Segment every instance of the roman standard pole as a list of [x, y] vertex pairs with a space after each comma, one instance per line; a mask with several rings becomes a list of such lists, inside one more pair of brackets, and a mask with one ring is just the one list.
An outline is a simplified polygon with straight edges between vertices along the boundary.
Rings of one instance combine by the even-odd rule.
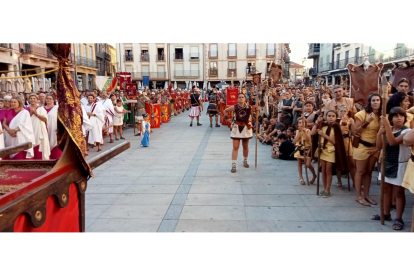
[[[380, 214], [381, 224], [384, 225], [384, 192], [385, 172], [386, 141], [386, 135], [384, 132], [382, 135], [382, 144], [381, 165], [381, 178], [380, 199]], [[382, 115], [385, 119], [386, 115], [386, 102], [388, 91], [388, 85], [387, 80], [384, 74], [383, 73], [381, 80], [381, 87], [382, 109]]]

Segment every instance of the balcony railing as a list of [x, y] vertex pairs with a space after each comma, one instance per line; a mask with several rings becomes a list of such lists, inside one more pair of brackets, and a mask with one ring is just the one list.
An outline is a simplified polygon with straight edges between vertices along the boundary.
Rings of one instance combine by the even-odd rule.
[[147, 63], [150, 59], [150, 57], [148, 53], [141, 53], [140, 60], [143, 61], [147, 61]]
[[[228, 69], [227, 72], [227, 76], [230, 77], [236, 77], [237, 75], [237, 69]], [[233, 72], [233, 76], [232, 74]]]
[[99, 58], [104, 59], [105, 57], [104, 58], [104, 53], [102, 52], [96, 52], [96, 57]]
[[174, 60], [177, 61], [183, 60], [183, 53], [174, 53], [173, 56]]
[[0, 43], [0, 47], [5, 48], [9, 48], [10, 49], [11, 48], [11, 44], [7, 43]]
[[267, 48], [266, 51], [266, 57], [274, 57], [276, 52], [275, 48], [271, 49]]
[[84, 57], [77, 56], [77, 65], [80, 66], [84, 66], [92, 68], [98, 68], [97, 65], [96, 60], [94, 60]]
[[111, 60], [111, 55], [108, 53], [104, 53], [104, 59]]
[[227, 57], [230, 58], [237, 58], [237, 50], [228, 50], [227, 53]]
[[200, 53], [191, 53], [189, 54], [190, 60], [199, 60], [200, 59], [199, 54]]
[[333, 48], [336, 48], [341, 46], [341, 43], [333, 43]]
[[309, 75], [317, 75], [318, 71], [317, 68], [310, 68], [309, 71]]
[[218, 76], [218, 70], [216, 69], [209, 69], [209, 76]]
[[175, 70], [174, 73], [174, 77], [177, 78], [198, 78], [199, 76], [200, 75], [198, 70]]
[[145, 76], [149, 76], [150, 80], [153, 79], [166, 79], [167, 75], [166, 76], [166, 72], [132, 72], [131, 74], [131, 78], [136, 79], [142, 79], [144, 75]]
[[125, 55], [124, 57], [124, 61], [134, 61], [134, 56], [132, 55]]
[[165, 61], [165, 55], [163, 54], [157, 54], [156, 57], [156, 61]]
[[218, 51], [209, 51], [209, 59], [217, 59], [218, 57]]
[[23, 54], [31, 54], [52, 59], [56, 59], [56, 57], [54, 57], [46, 45], [38, 44], [34, 43], [32, 44], [26, 43], [28, 44], [23, 44], [23, 46], [20, 51]]
[[98, 70], [97, 75], [100, 76], [105, 76], [105, 71], [102, 71]]
[[310, 45], [309, 43], [308, 58], [311, 58], [319, 56], [320, 52], [320, 44], [312, 43]]
[[246, 56], [249, 57], [256, 57], [257, 51], [257, 49], [247, 49], [246, 52]]
[[333, 63], [323, 63], [325, 64], [321, 64], [319, 67], [319, 72], [322, 72], [332, 70], [333, 66]]

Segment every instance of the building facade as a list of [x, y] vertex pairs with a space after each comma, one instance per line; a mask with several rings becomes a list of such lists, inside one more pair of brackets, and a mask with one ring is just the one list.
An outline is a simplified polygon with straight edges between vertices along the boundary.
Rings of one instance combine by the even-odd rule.
[[170, 70], [171, 73], [169, 79], [172, 82], [177, 83], [177, 87], [182, 88], [188, 87], [189, 82], [197, 82], [199, 87], [202, 87], [202, 83], [204, 79], [204, 44], [194, 44], [172, 43], [174, 44], [169, 44]]
[[150, 82], [150, 88], [163, 88], [166, 82], [170, 81], [170, 71], [168, 65], [170, 61], [169, 55], [168, 44], [166, 43], [123, 43], [116, 46], [117, 49], [118, 71], [123, 72], [131, 72], [132, 82], [142, 82], [144, 76], [149, 76]]
[[112, 76], [113, 72], [112, 73], [112, 68], [110, 50], [110, 45], [106, 43], [95, 43], [95, 51], [97, 67], [98, 68], [97, 75], [100, 76]]
[[269, 74], [269, 69], [271, 62], [281, 64], [283, 69], [283, 78], [289, 79], [289, 60], [290, 49], [288, 43], [267, 43], [259, 44], [251, 43], [247, 44], [235, 43], [230, 43], [186, 44], [182, 43], [164, 44], [160, 43], [146, 44], [123, 43], [116, 46], [118, 65], [118, 71], [132, 72], [132, 81], [137, 82], [142, 81], [142, 76], [149, 75], [150, 79], [150, 88], [163, 88], [166, 83], [177, 83], [178, 87], [185, 88], [189, 82], [196, 82], [201, 88], [204, 82], [209, 82], [213, 85], [223, 81], [229, 82], [233, 79], [237, 86], [241, 80], [252, 81], [251, 73], [256, 72], [262, 72], [263, 78]]
[[111, 45], [108, 44], [109, 48], [109, 52], [111, 61], [110, 70], [111, 74], [110, 75], [111, 77], [115, 77], [116, 75], [117, 70], [118, 66], [117, 59], [117, 55], [116, 48]]
[[87, 90], [96, 89], [96, 78], [98, 71], [98, 66], [96, 60], [95, 45], [92, 43], [80, 43], [78, 44], [73, 44], [74, 52], [76, 56], [76, 82], [78, 89], [82, 91]]
[[206, 58], [204, 79], [214, 85], [222, 81], [229, 82], [232, 80], [237, 81], [236, 86], [242, 81], [252, 81], [252, 73], [261, 72], [263, 78], [269, 75], [271, 63], [281, 64], [283, 69], [283, 77], [289, 78], [288, 68], [289, 56], [290, 51], [289, 44], [265, 43], [260, 44], [256, 43], [210, 43], [205, 45], [205, 56]]
[[[409, 61], [414, 55], [414, 45], [401, 43], [378, 44], [356, 43], [324, 43], [320, 44], [309, 44], [308, 58], [313, 58], [314, 62], [314, 67], [309, 70], [311, 81], [315, 84], [317, 76], [323, 77], [326, 84], [340, 84], [345, 80], [349, 80], [349, 75], [347, 67], [348, 64], [362, 64], [366, 56], [371, 64], [380, 62], [384, 64], [382, 72], [388, 79], [391, 75], [391, 70], [396, 62]], [[318, 53], [317, 49], [317, 45], [321, 45]]]
[[[51, 53], [45, 44], [39, 43], [0, 43], [0, 75], [13, 77], [14, 76], [25, 76], [45, 72], [58, 67], [58, 60]], [[47, 90], [51, 87], [55, 87], [57, 76], [57, 71], [29, 78], [32, 88], [32, 92], [36, 92], [41, 88]], [[74, 78], [74, 69], [75, 57], [72, 51], [69, 57], [69, 69], [72, 73]], [[18, 92], [23, 92], [19, 86], [12, 85], [11, 90]]]
[[297, 84], [295, 83], [301, 82], [304, 80], [305, 66], [294, 62], [290, 61], [289, 70], [290, 77], [288, 78], [292, 81], [290, 82]]

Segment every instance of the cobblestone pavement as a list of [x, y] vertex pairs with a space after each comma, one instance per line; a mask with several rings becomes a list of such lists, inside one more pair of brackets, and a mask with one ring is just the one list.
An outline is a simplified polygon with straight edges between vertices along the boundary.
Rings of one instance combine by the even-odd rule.
[[[249, 168], [242, 167], [242, 149], [240, 149], [236, 173], [230, 173], [232, 144], [227, 127], [210, 128], [208, 118], [203, 111], [200, 122], [204, 125], [189, 127], [188, 112], [172, 118], [171, 122], [153, 130], [148, 148], [140, 147], [140, 137], [134, 137], [132, 129], [125, 130], [125, 136], [131, 143], [131, 148], [94, 170], [95, 177], [89, 181], [86, 196], [86, 231], [93, 232], [243, 232], [396, 232], [391, 229], [392, 221], [382, 225], [377, 221], [370, 221], [370, 215], [379, 214], [379, 206], [363, 207], [355, 201], [355, 191], [338, 190], [333, 182], [330, 199], [316, 196], [316, 184], [311, 186], [300, 185], [297, 170], [297, 161], [272, 160], [270, 153], [270, 146], [258, 145], [258, 168], [254, 169], [254, 159], [255, 139], [250, 140]], [[407, 205], [403, 218], [406, 224], [404, 231], [409, 231], [411, 223], [412, 203], [412, 196], [406, 191]], [[371, 190], [374, 200], [379, 201], [379, 187], [374, 173]], [[104, 151], [124, 140], [117, 141], [113, 144], [108, 143], [102, 147]], [[96, 149], [91, 149], [89, 159], [97, 155]], [[395, 211], [390, 214], [395, 218]], [[345, 185], [348, 181], [343, 179]]]

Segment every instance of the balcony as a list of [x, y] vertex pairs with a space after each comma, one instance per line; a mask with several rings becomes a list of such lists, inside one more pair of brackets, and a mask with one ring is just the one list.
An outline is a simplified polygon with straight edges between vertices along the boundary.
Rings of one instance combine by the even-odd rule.
[[257, 51], [257, 49], [247, 49], [246, 52], [246, 57], [256, 57]]
[[157, 54], [156, 57], [156, 61], [165, 61], [165, 55], [163, 54]]
[[198, 70], [175, 70], [174, 73], [174, 78], [199, 78], [199, 76], [200, 74]]
[[309, 43], [308, 58], [314, 58], [319, 56], [320, 52], [320, 44], [318, 43], [311, 43], [310, 45]]
[[183, 61], [183, 53], [174, 53], [173, 55], [174, 61]]
[[209, 59], [217, 59], [218, 57], [218, 51], [209, 51]]
[[318, 75], [317, 74], [318, 72], [317, 68], [310, 68], [309, 71], [309, 75], [312, 76]]
[[230, 77], [236, 77], [237, 75], [237, 69], [228, 69], [227, 72], [227, 76]]
[[209, 69], [209, 76], [212, 77], [212, 76], [217, 77], [218, 75], [218, 70], [216, 69]]
[[319, 67], [319, 72], [323, 72], [327, 71], [332, 70], [333, 66], [333, 63], [323, 63], [325, 64], [321, 64]]
[[131, 53], [130, 55], [125, 55], [124, 57], [124, 61], [134, 61], [134, 57]]
[[7, 43], [0, 43], [0, 51], [10, 51], [11, 47], [12, 49], [11, 44]]
[[341, 47], [341, 43], [333, 43], [333, 48], [340, 48]]
[[199, 61], [200, 58], [200, 54], [198, 53], [190, 53], [189, 55], [190, 61]]
[[228, 59], [236, 59], [237, 57], [237, 50], [227, 50], [227, 55]]
[[132, 72], [131, 74], [131, 78], [134, 79], [138, 80], [142, 80], [143, 76], [149, 76], [150, 80], [162, 80], [167, 78], [166, 72]]
[[97, 60], [94, 60], [84, 57], [77, 56], [77, 65], [79, 66], [83, 66], [92, 68], [97, 69], [98, 67], [96, 61]]
[[287, 68], [283, 68], [282, 71], [282, 76], [286, 78], [290, 78], [290, 76], [289, 69]]
[[150, 58], [149, 54], [147, 53], [141, 53], [140, 57], [140, 61], [143, 62], [149, 62]]
[[286, 62], [290, 62], [290, 60], [289, 53], [285, 52], [283, 56], [283, 61]]
[[104, 53], [102, 52], [96, 52], [96, 57], [102, 59], [104, 59]]
[[104, 53], [104, 59], [111, 60], [111, 55], [108, 53]]
[[22, 44], [22, 49], [21, 47], [20, 51], [22, 54], [31, 55], [35, 55], [35, 56], [44, 58], [53, 59], [57, 60], [57, 58], [53, 56], [49, 49], [48, 49], [46, 45], [33, 43], [34, 44]]

